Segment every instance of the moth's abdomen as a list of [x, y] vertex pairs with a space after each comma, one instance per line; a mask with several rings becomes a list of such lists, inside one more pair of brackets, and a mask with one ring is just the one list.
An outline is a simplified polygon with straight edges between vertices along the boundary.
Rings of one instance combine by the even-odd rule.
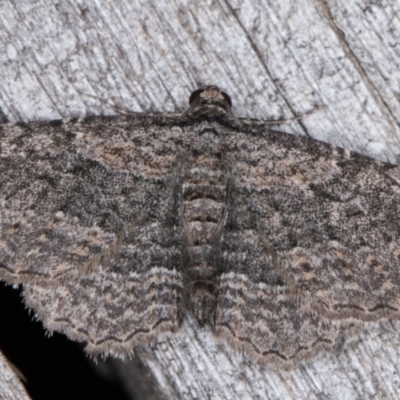
[[214, 156], [203, 156], [197, 158], [186, 172], [182, 187], [183, 215], [188, 256], [188, 264], [185, 269], [189, 280], [191, 310], [201, 325], [211, 321], [214, 309], [216, 294], [216, 286], [220, 272], [217, 264], [215, 254], [218, 249], [218, 244], [223, 222], [226, 205], [227, 181], [220, 160]]
[[184, 216], [191, 235], [193, 245], [207, 244], [211, 239], [213, 234], [217, 229], [222, 217], [224, 208], [224, 202], [215, 200], [208, 198], [185, 199], [184, 195]]

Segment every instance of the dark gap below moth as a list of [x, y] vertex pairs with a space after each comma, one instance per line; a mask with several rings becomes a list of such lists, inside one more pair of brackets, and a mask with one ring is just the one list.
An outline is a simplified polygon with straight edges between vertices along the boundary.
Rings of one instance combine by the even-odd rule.
[[188, 110], [181, 114], [140, 114], [1, 125], [0, 182], [1, 214], [0, 277], [8, 283], [23, 283], [25, 303], [35, 311], [49, 331], [63, 331], [70, 339], [87, 342], [87, 353], [120, 356], [132, 354], [135, 346], [155, 341], [162, 335], [177, 332], [188, 313], [195, 317], [200, 328], [208, 325], [216, 335], [260, 362], [274, 362], [285, 366], [323, 350], [334, 350], [343, 341], [344, 333], [353, 331], [365, 321], [387, 318], [398, 319], [400, 307], [400, 219], [398, 211], [400, 171], [398, 167], [311, 139], [270, 130], [263, 121], [239, 119], [232, 114], [230, 98], [214, 85], [193, 92]]

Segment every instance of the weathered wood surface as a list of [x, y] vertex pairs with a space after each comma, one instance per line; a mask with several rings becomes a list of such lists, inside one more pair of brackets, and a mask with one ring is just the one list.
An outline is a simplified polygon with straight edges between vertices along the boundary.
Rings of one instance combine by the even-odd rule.
[[30, 398], [26, 392], [24, 387], [19, 376], [19, 372], [15, 368], [4, 356], [0, 351], [0, 400], [29, 400]]
[[[400, 153], [400, 3], [396, 0], [375, 2], [330, 0], [228, 1], [188, 2], [184, 1], [153, 1], [1, 0], [0, 6], [0, 105], [2, 112], [11, 121], [43, 120], [114, 112], [116, 107], [138, 112], [185, 110], [190, 92], [201, 84], [216, 84], [232, 96], [235, 115], [266, 119], [291, 118], [324, 103], [326, 108], [300, 121], [278, 128], [282, 130], [312, 137], [395, 163]], [[400, 336], [395, 323], [373, 324], [354, 339], [347, 338], [339, 355], [321, 354], [292, 371], [283, 371], [270, 366], [261, 367], [217, 342], [209, 332], [195, 329], [189, 320], [179, 335], [139, 350], [142, 362], [152, 372], [141, 380], [156, 388], [154, 398], [211, 399], [320, 399], [400, 398]], [[125, 377], [129, 376], [129, 363], [124, 368]]]

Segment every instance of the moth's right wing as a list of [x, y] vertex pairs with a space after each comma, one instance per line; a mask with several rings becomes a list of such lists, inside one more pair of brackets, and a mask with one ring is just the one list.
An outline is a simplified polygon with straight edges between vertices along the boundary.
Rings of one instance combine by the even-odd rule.
[[333, 349], [341, 342], [343, 329], [353, 326], [353, 321], [332, 321], [321, 316], [292, 296], [290, 289], [284, 281], [276, 267], [277, 257], [265, 244], [264, 234], [255, 215], [251, 213], [246, 196], [233, 191], [227, 219], [220, 242], [219, 264], [223, 270], [219, 283], [215, 320], [215, 331], [236, 349], [243, 349], [254, 359], [262, 363], [271, 362], [287, 367], [300, 360], [311, 356], [321, 349]]

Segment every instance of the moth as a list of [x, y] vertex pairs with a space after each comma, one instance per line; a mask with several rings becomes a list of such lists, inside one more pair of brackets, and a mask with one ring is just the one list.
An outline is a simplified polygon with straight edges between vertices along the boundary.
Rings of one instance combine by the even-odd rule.
[[219, 337], [258, 360], [287, 363], [333, 347], [354, 322], [398, 317], [400, 308], [400, 168], [310, 138], [270, 130], [263, 121], [239, 119], [232, 114], [230, 97], [216, 86], [208, 86], [191, 93], [189, 108], [182, 114], [137, 114], [0, 125], [0, 278], [10, 283], [23, 285], [26, 305], [33, 308], [48, 330], [62, 331], [71, 339], [86, 342], [88, 353], [121, 356], [132, 353], [136, 345], [148, 343], [178, 331], [187, 315], [193, 315], [200, 329], [207, 326]]

